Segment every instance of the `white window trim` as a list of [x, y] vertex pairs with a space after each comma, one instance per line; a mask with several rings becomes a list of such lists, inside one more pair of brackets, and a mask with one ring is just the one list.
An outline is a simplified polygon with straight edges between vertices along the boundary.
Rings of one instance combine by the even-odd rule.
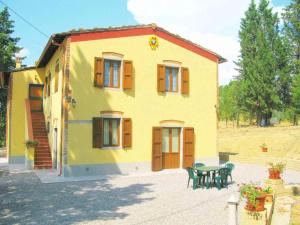
[[[112, 53], [102, 53], [103, 63], [106, 60], [111, 60], [120, 61], [120, 84], [118, 88], [109, 87], [105, 87], [103, 83], [103, 86], [104, 90], [113, 90], [118, 91], [123, 90], [123, 66], [124, 56], [120, 54]], [[104, 68], [104, 72], [105, 74], [105, 70]]]

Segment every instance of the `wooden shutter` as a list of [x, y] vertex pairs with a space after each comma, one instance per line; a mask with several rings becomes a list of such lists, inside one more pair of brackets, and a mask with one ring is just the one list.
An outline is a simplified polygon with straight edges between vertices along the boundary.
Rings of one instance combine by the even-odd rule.
[[132, 87], [133, 71], [133, 65], [132, 61], [126, 60], [124, 60], [123, 63], [123, 88], [126, 89], [131, 89]]
[[157, 88], [158, 92], [165, 92], [165, 66], [161, 64], [158, 64], [157, 67]]
[[51, 74], [49, 74], [48, 78], [48, 82], [47, 93], [48, 98], [49, 97], [51, 93]]
[[182, 94], [188, 94], [189, 92], [189, 72], [188, 68], [184, 68], [184, 67], [180, 70], [182, 70], [181, 73], [182, 74], [181, 81], [181, 90]]
[[130, 118], [123, 118], [123, 138], [122, 143], [123, 141], [123, 147], [131, 147], [132, 145], [132, 122]]
[[195, 140], [194, 133], [194, 128], [189, 127], [185, 127], [183, 131], [184, 131], [183, 136], [183, 166], [184, 168], [188, 167], [192, 167], [192, 166], [194, 162], [194, 144]]
[[44, 99], [45, 99], [47, 95], [48, 81], [48, 77], [45, 78], [44, 91]]
[[98, 118], [100, 117], [96, 118], [93, 118], [93, 148], [101, 148], [102, 146], [102, 132], [103, 134], [102, 129], [103, 129], [102, 124], [102, 118]]
[[58, 91], [58, 87], [59, 75], [59, 62], [56, 62], [55, 71], [55, 86], [54, 87], [56, 93]]
[[154, 171], [158, 171], [162, 169], [162, 128], [160, 127], [153, 127], [152, 136], [152, 170]]
[[95, 57], [94, 74], [94, 86], [97, 87], [103, 87], [104, 75], [104, 65], [103, 58]]

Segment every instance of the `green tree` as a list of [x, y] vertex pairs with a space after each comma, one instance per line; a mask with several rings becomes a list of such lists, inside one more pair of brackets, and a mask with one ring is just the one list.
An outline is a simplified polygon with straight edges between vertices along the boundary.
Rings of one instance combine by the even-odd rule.
[[[4, 8], [0, 13], [0, 71], [8, 71], [12, 70], [15, 66], [15, 62], [14, 57], [15, 53], [19, 52], [21, 48], [16, 45], [19, 40], [19, 38], [13, 38], [12, 35], [14, 31], [14, 21], [10, 20], [10, 16], [7, 8]], [[0, 147], [5, 145], [6, 118], [6, 109], [7, 93], [7, 89], [0, 89]]]
[[298, 125], [298, 120], [297, 115], [299, 115], [300, 113], [300, 73], [294, 77], [292, 89], [292, 107], [291, 107], [293, 114], [293, 121], [294, 125]]
[[239, 109], [239, 102], [238, 95], [239, 97], [238, 90], [239, 92], [238, 85], [238, 81], [234, 80], [227, 85], [221, 86], [220, 87], [220, 114], [221, 120], [225, 120], [226, 122], [226, 127], [229, 119], [229, 121], [237, 121], [237, 125], [238, 123]]
[[281, 43], [279, 33], [279, 20], [277, 14], [274, 14], [271, 9], [267, 0], [261, 0], [257, 7], [254, 0], [252, 0], [248, 9], [245, 14], [245, 18], [242, 19], [239, 34], [241, 50], [241, 53], [237, 64], [239, 68], [240, 74], [238, 78], [240, 82], [241, 107], [244, 111], [248, 111], [251, 117], [255, 116], [256, 118], [257, 125], [262, 125], [267, 124], [272, 115], [272, 111], [279, 108], [281, 102], [278, 93], [281, 85], [278, 85], [279, 78], [283, 81], [284, 75], [280, 78], [282, 73], [279, 67], [280, 58], [278, 47]]
[[300, 112], [300, 77], [300, 20], [300, 0], [292, 0], [290, 4], [286, 7], [283, 16], [284, 25], [283, 30], [284, 37], [286, 41], [286, 45], [288, 48], [288, 57], [290, 68], [290, 73], [293, 78], [293, 82], [291, 94], [291, 104], [290, 109], [293, 115], [293, 121], [294, 125], [297, 125], [297, 116]]

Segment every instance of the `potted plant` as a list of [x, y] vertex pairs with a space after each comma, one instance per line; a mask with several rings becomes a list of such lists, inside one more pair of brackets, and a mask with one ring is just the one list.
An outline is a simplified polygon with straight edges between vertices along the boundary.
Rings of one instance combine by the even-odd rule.
[[283, 172], [286, 166], [286, 164], [282, 162], [277, 162], [279, 163], [269, 163], [269, 170], [268, 168], [269, 174], [269, 179], [281, 179], [281, 176], [280, 176]]
[[273, 190], [270, 186], [264, 189], [266, 195], [266, 199], [265, 202], [268, 203], [272, 203], [273, 201]]
[[243, 184], [240, 188], [240, 194], [241, 198], [245, 198], [246, 200], [246, 204], [245, 209], [249, 211], [256, 212], [262, 211], [265, 209], [265, 205], [266, 195], [267, 189], [263, 189], [262, 187], [254, 185], [255, 184], [249, 183], [251, 184]]
[[35, 147], [40, 143], [36, 140], [27, 140], [25, 143], [25, 144], [27, 148], [31, 148]]
[[261, 147], [262, 151], [263, 152], [267, 152], [268, 150], [267, 146], [264, 142], [260, 147]]

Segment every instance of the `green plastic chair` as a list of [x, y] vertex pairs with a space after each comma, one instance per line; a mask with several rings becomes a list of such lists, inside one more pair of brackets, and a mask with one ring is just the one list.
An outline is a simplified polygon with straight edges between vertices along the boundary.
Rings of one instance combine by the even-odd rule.
[[227, 168], [221, 168], [219, 171], [218, 176], [217, 174], [215, 178], [217, 182], [217, 187], [219, 191], [222, 187], [227, 187], [228, 183], [228, 181], [229, 169]]
[[190, 181], [192, 178], [193, 182], [193, 189], [194, 189], [198, 188], [196, 187], [199, 186], [200, 177], [196, 174], [195, 175], [195, 170], [193, 168], [189, 167], [185, 169], [187, 170], [189, 176], [188, 180], [187, 189], [189, 186]]
[[201, 163], [195, 163], [194, 162], [193, 167], [198, 167], [205, 166], [205, 164]]
[[232, 163], [227, 163], [226, 165], [225, 163], [225, 168], [229, 169], [228, 170], [228, 176], [230, 176], [231, 182], [232, 184], [232, 171], [235, 167], [236, 166]]
[[[204, 186], [205, 182], [205, 178], [207, 175], [207, 173], [202, 173], [204, 172], [197, 171], [197, 174], [200, 178], [200, 183], [199, 183], [201, 186], [201, 179]], [[205, 164], [203, 163], [193, 163], [193, 167], [198, 167], [205, 166]]]

